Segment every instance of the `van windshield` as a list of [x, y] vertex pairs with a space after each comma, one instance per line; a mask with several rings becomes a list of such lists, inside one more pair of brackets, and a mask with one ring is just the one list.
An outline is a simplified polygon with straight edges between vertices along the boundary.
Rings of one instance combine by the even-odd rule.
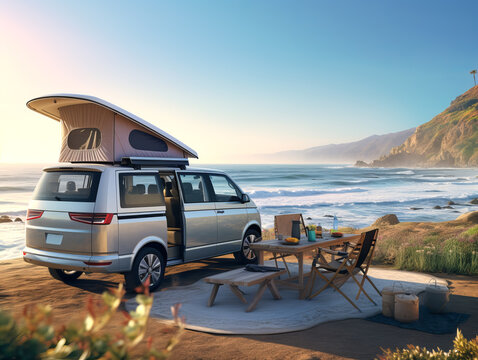
[[101, 172], [85, 171], [49, 171], [44, 172], [37, 186], [33, 195], [33, 200], [65, 201], [76, 202], [95, 202], [97, 194], [98, 186]]

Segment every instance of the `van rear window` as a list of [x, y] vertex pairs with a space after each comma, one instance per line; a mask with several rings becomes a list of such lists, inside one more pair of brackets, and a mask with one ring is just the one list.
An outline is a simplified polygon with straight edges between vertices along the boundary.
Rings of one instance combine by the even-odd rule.
[[83, 171], [49, 171], [44, 172], [37, 186], [33, 195], [33, 200], [65, 201], [76, 202], [95, 202], [96, 200], [97, 193], [101, 172]]

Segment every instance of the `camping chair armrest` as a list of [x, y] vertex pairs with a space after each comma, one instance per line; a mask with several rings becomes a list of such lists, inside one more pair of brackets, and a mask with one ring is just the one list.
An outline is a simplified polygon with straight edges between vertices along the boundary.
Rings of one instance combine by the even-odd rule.
[[349, 254], [347, 252], [334, 250], [329, 249], [325, 248], [318, 248], [319, 252], [324, 252], [329, 254], [343, 257], [347, 257]]

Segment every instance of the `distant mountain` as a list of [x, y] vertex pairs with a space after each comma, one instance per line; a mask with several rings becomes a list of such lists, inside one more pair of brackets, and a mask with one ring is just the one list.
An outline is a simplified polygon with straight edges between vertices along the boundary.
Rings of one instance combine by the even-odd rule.
[[393, 148], [403, 143], [415, 130], [414, 128], [403, 131], [381, 135], [373, 135], [358, 141], [348, 143], [324, 145], [301, 150], [284, 151], [272, 154], [265, 155], [265, 160], [272, 162], [291, 162], [314, 163], [345, 163], [343, 162], [353, 163], [358, 159], [366, 161], [370, 161], [386, 154]]
[[372, 162], [370, 166], [381, 167], [478, 167], [478, 86], [475, 86], [455, 99], [447, 109], [428, 122], [416, 128], [415, 132], [401, 145], [392, 149], [389, 154]]

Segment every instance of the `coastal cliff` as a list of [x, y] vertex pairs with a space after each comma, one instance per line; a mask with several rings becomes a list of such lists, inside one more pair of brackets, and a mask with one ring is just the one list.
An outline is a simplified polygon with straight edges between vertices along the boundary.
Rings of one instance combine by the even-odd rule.
[[391, 149], [403, 143], [416, 129], [412, 128], [398, 132], [379, 135], [373, 135], [357, 141], [347, 143], [323, 145], [301, 150], [294, 150], [284, 151], [273, 154], [263, 155], [264, 161], [274, 163], [278, 162], [282, 163], [287, 162], [298, 163], [349, 163], [359, 158], [365, 161], [371, 161], [381, 156], [388, 154]]
[[455, 99], [447, 109], [428, 122], [416, 128], [415, 132], [405, 140], [403, 144], [392, 149], [389, 154], [373, 161], [370, 166], [377, 167], [478, 167], [478, 86], [474, 86], [466, 92]]

